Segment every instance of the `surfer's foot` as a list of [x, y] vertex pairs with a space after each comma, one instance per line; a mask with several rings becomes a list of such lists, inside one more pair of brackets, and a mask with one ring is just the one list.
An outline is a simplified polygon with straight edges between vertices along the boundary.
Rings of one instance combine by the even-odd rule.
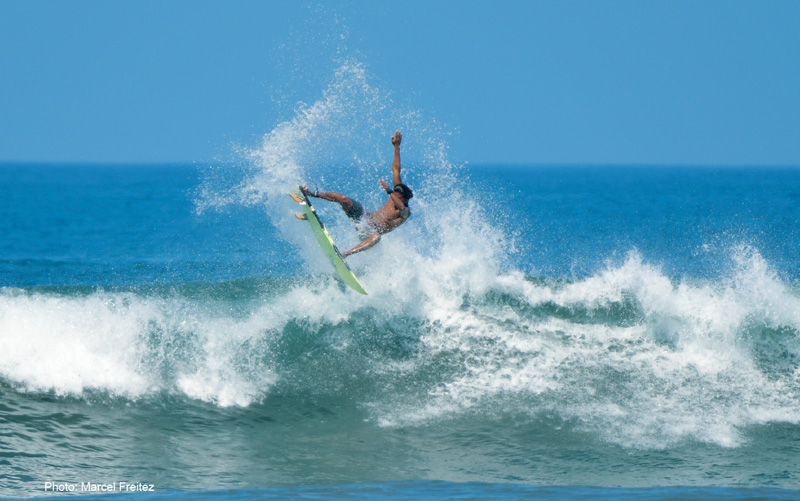
[[301, 220], [306, 220], [308, 219], [306, 215], [304, 214], [295, 214], [295, 217]]
[[298, 203], [304, 203], [304, 200], [294, 193], [289, 193], [290, 196]]

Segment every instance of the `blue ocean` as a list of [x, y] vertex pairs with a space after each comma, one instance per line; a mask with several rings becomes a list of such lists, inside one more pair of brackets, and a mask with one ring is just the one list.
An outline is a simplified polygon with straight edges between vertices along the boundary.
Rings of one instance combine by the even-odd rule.
[[[800, 499], [800, 169], [764, 166], [496, 165], [451, 161], [449, 129], [386, 98], [357, 65], [344, 65], [316, 102], [298, 105], [284, 120], [266, 126], [263, 137], [215, 162], [175, 165], [1, 164], [0, 177], [0, 497], [21, 498], [72, 495], [145, 499]], [[350, 194], [372, 211], [386, 200], [377, 180], [391, 178], [391, 133], [403, 130], [403, 180], [414, 189], [411, 219], [368, 251], [347, 259], [369, 294], [359, 295], [340, 282], [287, 193], [301, 184]], [[315, 207], [342, 251], [359, 243], [355, 229], [337, 206], [318, 200]]]

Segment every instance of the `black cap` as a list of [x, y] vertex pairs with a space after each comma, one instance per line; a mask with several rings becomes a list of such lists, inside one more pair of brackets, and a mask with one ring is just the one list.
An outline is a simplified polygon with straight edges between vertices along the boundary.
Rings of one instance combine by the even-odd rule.
[[394, 192], [401, 194], [404, 198], [409, 199], [413, 198], [413, 193], [411, 189], [406, 185], [402, 183], [400, 183], [394, 186]]

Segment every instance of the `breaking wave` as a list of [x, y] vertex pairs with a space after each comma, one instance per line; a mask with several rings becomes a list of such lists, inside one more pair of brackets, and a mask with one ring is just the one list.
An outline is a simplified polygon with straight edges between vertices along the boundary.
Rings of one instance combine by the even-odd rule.
[[[297, 107], [295, 116], [268, 133], [259, 147], [241, 150], [243, 167], [210, 169], [198, 191], [197, 212], [247, 206], [264, 213], [281, 237], [274, 245], [299, 254], [305, 267], [293, 276], [257, 278], [221, 283], [165, 285], [122, 289], [0, 289], [0, 378], [17, 391], [90, 399], [122, 398], [135, 402], [174, 397], [223, 406], [248, 406], [279, 396], [325, 396], [353, 403], [379, 427], [425, 426], [456, 419], [492, 421], [503, 418], [564, 424], [627, 447], [660, 448], [686, 439], [733, 447], [745, 442], [747, 426], [772, 422], [800, 423], [800, 294], [780, 277], [754, 247], [732, 247], [727, 267], [714, 279], [672, 278], [633, 249], [621, 264], [610, 264], [584, 278], [537, 278], [519, 270], [514, 234], [493, 221], [493, 207], [476, 204], [481, 187], [472, 185], [459, 167], [447, 161], [446, 130], [426, 122], [418, 112], [398, 112], [390, 96], [371, 86], [366, 69], [353, 61], [342, 66], [318, 102]], [[378, 180], [391, 174], [390, 134], [397, 128], [404, 130], [404, 178], [415, 190], [411, 220], [368, 252], [349, 260], [370, 295], [364, 297], [344, 288], [334, 277], [308, 230], [291, 216], [297, 209], [286, 193], [302, 182], [357, 195], [370, 208], [382, 201]], [[341, 248], [358, 240], [336, 207], [321, 202], [318, 208]]]

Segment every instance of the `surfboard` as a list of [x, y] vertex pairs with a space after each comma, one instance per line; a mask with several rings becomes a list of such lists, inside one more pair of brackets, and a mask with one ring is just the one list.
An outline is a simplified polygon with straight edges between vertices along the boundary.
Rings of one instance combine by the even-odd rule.
[[349, 287], [362, 294], [368, 294], [363, 287], [356, 276], [348, 266], [334, 242], [328, 231], [320, 219], [305, 193], [298, 186], [297, 195], [290, 194], [295, 201], [299, 201], [304, 213], [306, 219], [310, 224], [312, 231], [324, 253], [326, 254], [333, 264], [339, 276]]

